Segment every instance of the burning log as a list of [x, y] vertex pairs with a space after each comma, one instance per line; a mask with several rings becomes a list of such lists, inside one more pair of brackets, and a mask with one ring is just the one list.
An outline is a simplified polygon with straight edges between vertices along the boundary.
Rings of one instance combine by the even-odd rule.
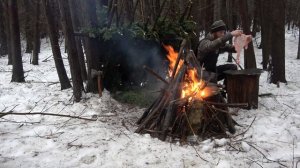
[[188, 136], [192, 135], [194, 137], [200, 136], [204, 138], [211, 136], [222, 135], [226, 135], [227, 130], [231, 133], [235, 133], [234, 122], [229, 111], [228, 107], [236, 107], [247, 106], [247, 104], [227, 104], [225, 100], [220, 93], [221, 88], [216, 84], [210, 82], [210, 80], [214, 78], [214, 75], [203, 75], [203, 71], [198, 62], [193, 52], [187, 44], [187, 40], [183, 40], [179, 53], [174, 52], [173, 48], [169, 46], [164, 46], [169, 52], [168, 59], [170, 60], [169, 71], [169, 81], [161, 80], [166, 84], [160, 95], [144, 113], [137, 122], [139, 126], [135, 132], [143, 134], [148, 133], [164, 141], [167, 139], [173, 140], [178, 138], [182, 142], [186, 142]]

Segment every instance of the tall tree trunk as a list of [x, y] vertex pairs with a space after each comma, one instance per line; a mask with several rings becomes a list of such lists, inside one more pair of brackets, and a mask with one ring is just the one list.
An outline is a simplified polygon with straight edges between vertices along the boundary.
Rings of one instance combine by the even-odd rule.
[[[227, 18], [227, 22], [228, 30], [231, 31], [233, 30], [233, 11], [232, 13], [233, 7], [233, 1], [231, 0], [226, 0], [226, 8]], [[232, 62], [232, 53], [230, 52], [229, 51], [228, 56], [227, 62]], [[232, 39], [228, 42], [231, 44], [232, 44]]]
[[[94, 38], [86, 37], [84, 40], [84, 45], [87, 62], [88, 72], [88, 78], [87, 87], [86, 91], [89, 92], [97, 93], [98, 87], [97, 83], [97, 79], [93, 78], [91, 75], [91, 69], [100, 70], [101, 67], [104, 61], [103, 58], [103, 52], [99, 51], [102, 49], [103, 50], [102, 44], [101, 43], [98, 39]], [[97, 27], [97, 20], [96, 9], [94, 0], [84, 0], [86, 1], [82, 1], [82, 8], [83, 6], [82, 12], [83, 10], [85, 14], [82, 20], [86, 21], [82, 24], [89, 28], [93, 28]]]
[[[8, 50], [7, 43], [8, 43], [7, 38], [5, 31], [5, 25], [6, 27], [5, 19], [3, 13], [4, 12], [0, 12], [0, 56], [8, 54]], [[2, 4], [0, 2], [0, 11], [4, 11]]]
[[36, 3], [35, 13], [34, 18], [35, 16], [34, 23], [34, 33], [33, 40], [34, 38], [33, 45], [33, 49], [32, 56], [33, 54], [32, 64], [34, 65], [38, 65], [39, 63], [38, 64], [39, 56], [39, 50], [40, 46], [39, 48], [40, 42], [40, 27], [39, 29], [40, 25], [39, 21], [40, 19], [40, 2], [38, 1], [34, 2]]
[[286, 0], [286, 22], [288, 26], [287, 25], [287, 30], [290, 30], [290, 28], [292, 20], [292, 15], [293, 9], [292, 11], [293, 5], [292, 1], [293, 2], [294, 1], [288, 0]]
[[70, 66], [71, 73], [73, 86], [73, 91], [74, 99], [76, 102], [80, 102], [82, 93], [83, 85], [80, 70], [78, 67], [80, 67], [77, 51], [73, 28], [72, 26], [72, 22], [70, 12], [69, 4], [67, 0], [60, 0], [58, 1], [61, 15], [62, 25], [65, 38], [66, 42], [67, 42], [68, 58]]
[[285, 72], [285, 0], [275, 0], [277, 1], [272, 1], [272, 22], [271, 21], [273, 31], [272, 32], [271, 38], [272, 43], [271, 52], [272, 59], [271, 76], [270, 82], [276, 84], [279, 82], [283, 82], [286, 83]]
[[[125, 14], [125, 21], [126, 23], [130, 23], [133, 17], [132, 15], [133, 11], [133, 1], [131, 0], [126, 0], [128, 1], [124, 1], [125, 11], [124, 10]], [[156, 6], [155, 10], [158, 11], [157, 8], [159, 8], [159, 6]], [[156, 11], [155, 13], [157, 13]], [[101, 5], [102, 7], [102, 4]]]
[[48, 27], [48, 31], [50, 39], [53, 56], [57, 72], [61, 86], [61, 90], [66, 89], [71, 87], [71, 85], [65, 69], [59, 45], [58, 38], [58, 31], [56, 25], [56, 21], [53, 13], [54, 9], [54, 5], [55, 1], [49, 0], [42, 0], [42, 4], [44, 9]]
[[221, 18], [221, 8], [222, 0], [213, 0], [214, 6], [214, 14], [213, 19], [214, 17], [214, 21], [220, 20]]
[[9, 14], [8, 1], [3, 1], [1, 2], [3, 9], [3, 13], [7, 13], [7, 15], [4, 15], [4, 21], [5, 31], [7, 39], [8, 56], [8, 65], [12, 65], [12, 55], [11, 36], [10, 21]]
[[271, 22], [270, 17], [271, 19], [271, 9], [270, 4], [273, 2], [270, 0], [260, 0], [261, 8], [261, 28], [262, 28], [261, 32], [262, 36], [261, 40], [262, 50], [262, 57], [263, 55], [262, 61], [263, 69], [267, 71], [268, 65], [270, 63], [271, 49], [271, 37], [272, 31]]
[[298, 50], [297, 59], [300, 59], [300, 27], [299, 30], [299, 34], [298, 38], [299, 38], [298, 46]]
[[[160, 0], [154, 0], [154, 6], [155, 4], [154, 9], [156, 16], [155, 14], [155, 18], [159, 17], [160, 7]], [[133, 4], [133, 3], [132, 2], [132, 4]]]
[[260, 11], [261, 7], [260, 0], [254, 0], [254, 16], [253, 21], [252, 32], [252, 36], [255, 37], [256, 37], [256, 33], [260, 31], [258, 31], [259, 29], [259, 24], [260, 24], [259, 20], [261, 16], [261, 9]]
[[[86, 81], [87, 79], [87, 74], [85, 62], [83, 50], [82, 45], [81, 37], [75, 37], [76, 42], [76, 46], [79, 59], [81, 74], [82, 80]], [[80, 11], [78, 9], [78, 3], [74, 3], [74, 0], [69, 0], [71, 14], [73, 27], [74, 31], [79, 31], [79, 18], [78, 14]]]
[[12, 82], [25, 82], [23, 69], [22, 60], [21, 50], [20, 35], [19, 25], [18, 16], [18, 11], [17, 0], [10, 0], [8, 1], [9, 17], [9, 21], [10, 31], [12, 58], [13, 69], [12, 72]]
[[[33, 19], [32, 19], [34, 16], [32, 12], [33, 12], [34, 8], [31, 6], [34, 6], [32, 1], [30, 0], [24, 0], [24, 8], [26, 12], [25, 21], [25, 29], [26, 45], [26, 53], [31, 53], [33, 49]], [[36, 15], [35, 17], [37, 17]]]
[[213, 12], [214, 10], [213, 5], [213, 1], [211, 0], [204, 0], [205, 2], [206, 11], [205, 13], [205, 17], [204, 21], [205, 20], [204, 24], [206, 25], [204, 25], [205, 29], [205, 33], [206, 35], [209, 31], [210, 33], [210, 27], [213, 22]]
[[299, 12], [300, 8], [300, 3], [298, 0], [298, 2], [297, 5], [298, 3], [297, 7], [297, 11], [296, 15], [298, 16], [297, 22], [298, 24], [299, 34], [298, 38], [299, 38], [298, 46], [298, 50], [297, 59], [300, 59], [300, 16], [299, 18], [300, 14], [300, 10]]
[[[250, 18], [248, 12], [248, 8], [247, 1], [245, 0], [241, 0], [239, 6], [240, 4], [240, 12], [241, 16], [242, 26], [244, 33], [248, 35], [251, 34], [250, 26], [251, 26]], [[256, 62], [254, 50], [253, 46], [253, 42], [250, 42], [248, 46], [248, 49], [244, 51], [244, 67], [245, 69], [256, 68]]]
[[299, 38], [298, 46], [298, 50], [297, 59], [300, 59], [300, 27], [299, 30], [299, 34], [298, 38]]

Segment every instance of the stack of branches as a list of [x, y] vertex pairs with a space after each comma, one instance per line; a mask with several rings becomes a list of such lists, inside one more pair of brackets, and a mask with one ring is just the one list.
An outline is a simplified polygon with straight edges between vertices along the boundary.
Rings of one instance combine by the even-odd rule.
[[[199, 65], [195, 56], [187, 40], [183, 40], [176, 60], [175, 67], [169, 81], [164, 80], [161, 76], [159, 79], [164, 81], [165, 85], [157, 99], [152, 104], [143, 114], [137, 122], [139, 126], [135, 132], [142, 134], [149, 133], [152, 137], [157, 137], [163, 141], [167, 140], [171, 141], [178, 140], [183, 143], [186, 142], [188, 137], [205, 138], [212, 136], [227, 136], [226, 132], [235, 133], [234, 125], [237, 123], [232, 118], [231, 114], [228, 107], [238, 107], [247, 106], [247, 104], [228, 104], [220, 93], [221, 87], [214, 83], [209, 82], [215, 77], [215, 74], [209, 75], [202, 75], [206, 74]], [[202, 80], [204, 83], [199, 90], [208, 89], [213, 95], [205, 98], [195, 98], [195, 94], [191, 94], [186, 97], [182, 98], [181, 94], [185, 79], [189, 69], [196, 69], [201, 76]], [[179, 64], [180, 61], [184, 63], [180, 67]]]

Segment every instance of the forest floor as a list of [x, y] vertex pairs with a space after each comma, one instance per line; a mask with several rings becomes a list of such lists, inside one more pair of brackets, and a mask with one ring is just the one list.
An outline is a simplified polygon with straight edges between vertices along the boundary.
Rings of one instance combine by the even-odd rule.
[[[286, 74], [287, 84], [281, 83], [279, 88], [275, 85], [268, 83], [268, 72], [264, 72], [260, 77], [259, 94], [271, 93], [271, 96], [259, 97], [259, 109], [245, 110], [239, 110], [234, 119], [243, 127], [236, 127], [237, 133], [226, 139], [208, 139], [195, 146], [175, 144], [161, 141], [155, 138], [151, 138], [148, 134], [142, 135], [134, 133], [137, 127], [135, 123], [145, 110], [135, 106], [120, 103], [113, 99], [109, 92], [105, 90], [102, 98], [95, 94], [84, 94], [81, 102], [75, 104], [72, 100], [72, 89], [62, 90], [61, 92], [49, 42], [43, 40], [40, 57], [40, 65], [36, 66], [30, 64], [30, 54], [23, 53], [23, 64], [27, 83], [10, 83], [12, 66], [7, 66], [7, 57], [0, 57], [0, 112], [14, 112], [23, 113], [34, 112], [64, 114], [89, 118], [97, 118], [97, 121], [90, 121], [53, 116], [33, 115], [19, 116], [7, 115], [0, 119], [0, 168], [25, 167], [40, 167], [44, 168], [51, 167], [109, 167], [113, 168], [120, 167], [159, 167], [163, 168], [186, 167], [216, 167], [220, 168], [239, 167], [293, 167], [300, 166], [300, 60], [296, 60], [298, 36], [294, 31], [287, 31], [286, 36]], [[261, 67], [261, 50], [255, 48], [258, 67]], [[219, 63], [225, 63], [227, 54], [219, 57]], [[68, 62], [64, 53], [64, 62], [69, 75]]]

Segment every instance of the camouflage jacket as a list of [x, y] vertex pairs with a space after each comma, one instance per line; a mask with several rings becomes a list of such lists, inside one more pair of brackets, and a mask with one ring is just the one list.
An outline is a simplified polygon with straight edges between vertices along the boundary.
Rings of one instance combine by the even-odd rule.
[[197, 58], [201, 65], [203, 65], [207, 71], [216, 72], [216, 67], [219, 54], [226, 51], [229, 52], [235, 52], [235, 50], [234, 46], [226, 43], [229, 40], [233, 37], [230, 32], [224, 35], [224, 36], [220, 38], [214, 39], [212, 34], [209, 33], [205, 38], [201, 40], [199, 45], [198, 48], [197, 54]]

